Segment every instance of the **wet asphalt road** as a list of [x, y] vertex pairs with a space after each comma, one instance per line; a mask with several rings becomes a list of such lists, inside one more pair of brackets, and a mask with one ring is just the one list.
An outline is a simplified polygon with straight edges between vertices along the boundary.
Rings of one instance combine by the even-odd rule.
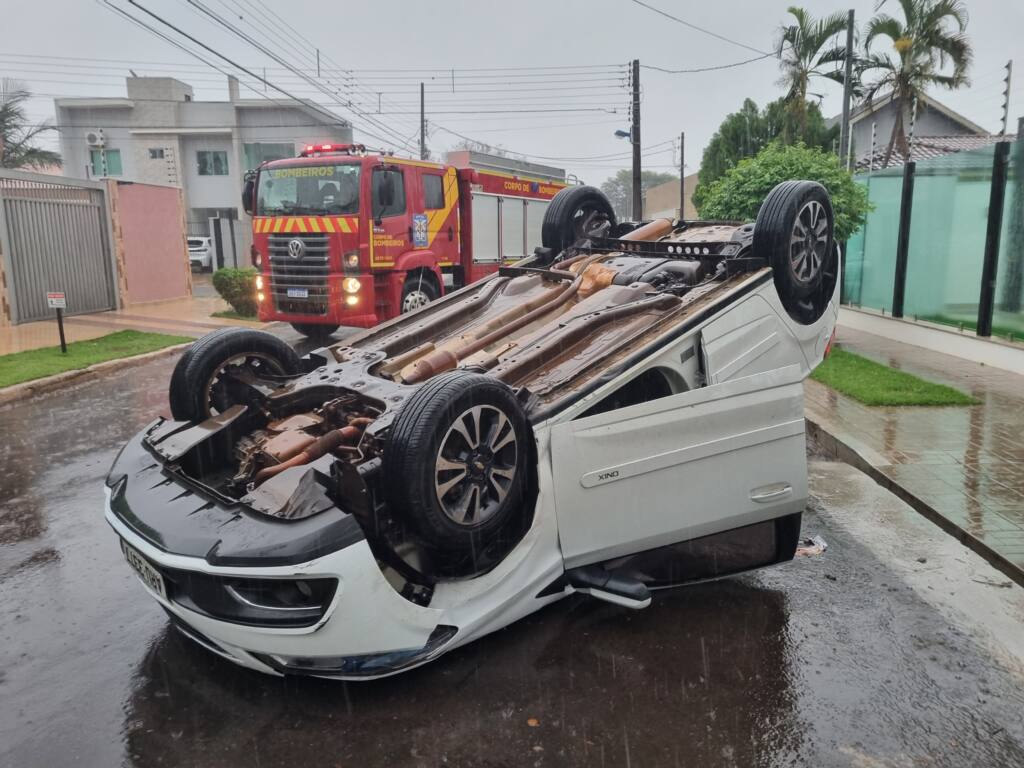
[[755, 574], [660, 594], [648, 610], [635, 613], [582, 597], [571, 598], [419, 670], [388, 680], [358, 684], [270, 678], [236, 668], [179, 637], [124, 564], [115, 538], [102, 518], [102, 479], [122, 442], [166, 407], [165, 388], [174, 360], [159, 360], [66, 392], [0, 408], [0, 766], [591, 766], [720, 765], [983, 766], [1024, 765], [1021, 679], [978, 642], [971, 632], [924, 600], [853, 534], [833, 523], [849, 499], [832, 493], [805, 517], [804, 532], [822, 534], [830, 544], [828, 552]]

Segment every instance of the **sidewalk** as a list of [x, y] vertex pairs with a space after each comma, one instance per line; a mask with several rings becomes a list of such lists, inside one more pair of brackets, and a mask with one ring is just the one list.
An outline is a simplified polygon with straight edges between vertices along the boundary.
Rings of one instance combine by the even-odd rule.
[[[196, 296], [189, 298], [133, 306], [127, 309], [65, 317], [65, 333], [68, 342], [93, 339], [116, 331], [129, 329], [151, 332], [198, 337], [223, 326], [231, 325], [261, 328], [261, 323], [211, 317], [211, 313], [228, 309], [228, 305], [217, 296]], [[0, 328], [0, 355], [60, 344], [55, 319]]]
[[1024, 377], [1014, 374], [840, 326], [837, 339], [845, 349], [933, 381], [954, 386], [976, 397], [982, 404], [971, 407], [868, 407], [811, 380], [806, 381], [806, 413], [812, 432], [816, 427], [856, 454], [871, 475], [1020, 582], [1024, 583]]

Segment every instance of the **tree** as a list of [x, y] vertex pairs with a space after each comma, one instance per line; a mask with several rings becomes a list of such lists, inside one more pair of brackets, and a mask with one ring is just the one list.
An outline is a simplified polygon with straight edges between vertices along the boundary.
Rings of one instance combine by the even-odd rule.
[[[617, 217], [628, 220], [632, 215], [632, 169], [621, 169], [615, 175], [601, 184], [601, 190], [609, 198]], [[678, 175], [644, 170], [641, 174], [641, 190], [644, 194], [652, 187], [671, 181], [678, 181]]]
[[[788, 90], [784, 100], [792, 115], [801, 136], [807, 125], [807, 100], [809, 83], [812, 77], [823, 77], [842, 83], [844, 77], [842, 68], [846, 57], [845, 42], [841, 44], [835, 39], [847, 26], [846, 14], [837, 12], [817, 20], [803, 8], [790, 6], [787, 11], [796, 21], [795, 25], [781, 27], [777, 44], [780, 56], [780, 66], [784, 74], [779, 82]], [[785, 135], [787, 142], [793, 140], [791, 136]], [[787, 125], [784, 130], [789, 130], [793, 126]]]
[[[865, 36], [865, 56], [861, 64], [862, 71], [879, 71], [878, 79], [866, 87], [865, 96], [868, 104], [881, 88], [891, 89], [897, 114], [883, 164], [887, 166], [896, 147], [906, 157], [909, 151], [905, 129], [905, 116], [916, 98], [933, 86], [955, 89], [968, 84], [967, 71], [973, 57], [973, 51], [965, 32], [968, 16], [964, 3], [959, 0], [898, 0], [904, 16], [903, 21], [884, 13], [874, 16], [868, 23]], [[891, 51], [871, 52], [872, 45], [879, 43], [881, 38], [888, 38]], [[942, 71], [951, 65], [951, 71]]]
[[33, 145], [34, 140], [46, 131], [54, 129], [47, 121], [37, 125], [30, 125], [25, 110], [25, 104], [32, 94], [20, 83], [11, 79], [5, 78], [0, 81], [0, 168], [36, 168], [62, 164], [59, 153], [39, 148]]
[[839, 125], [828, 127], [817, 105], [809, 102], [805, 107], [803, 128], [799, 127], [796, 118], [783, 99], [770, 102], [762, 112], [751, 99], [746, 99], [740, 111], [727, 116], [704, 150], [700, 171], [700, 182], [694, 192], [694, 202], [698, 209], [709, 186], [738, 164], [742, 158], [754, 156], [772, 141], [787, 143], [801, 141], [808, 146], [830, 150], [838, 137]]
[[794, 179], [805, 179], [819, 182], [827, 189], [831, 197], [835, 216], [835, 238], [840, 242], [845, 241], [862, 226], [870, 206], [865, 188], [854, 181], [852, 175], [843, 168], [836, 154], [802, 145], [786, 146], [774, 141], [753, 158], [744, 159], [708, 188], [700, 207], [700, 217], [707, 219], [754, 221], [763, 201], [772, 188], [783, 181]]

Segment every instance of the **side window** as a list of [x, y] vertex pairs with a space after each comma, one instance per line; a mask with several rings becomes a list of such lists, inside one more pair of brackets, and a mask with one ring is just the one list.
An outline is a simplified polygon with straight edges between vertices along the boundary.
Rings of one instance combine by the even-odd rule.
[[406, 203], [404, 181], [404, 174], [399, 170], [378, 168], [373, 170], [372, 177], [372, 193], [373, 215], [375, 219], [393, 216], [404, 213], [406, 209]]
[[445, 202], [442, 176], [430, 174], [423, 174], [424, 208], [430, 210], [444, 209]]

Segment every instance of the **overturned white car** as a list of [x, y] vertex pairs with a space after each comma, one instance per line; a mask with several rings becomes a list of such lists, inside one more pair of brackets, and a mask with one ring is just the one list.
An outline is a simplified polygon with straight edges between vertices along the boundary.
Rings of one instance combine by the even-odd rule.
[[261, 672], [357, 679], [384, 676], [419, 665], [577, 591], [636, 609], [648, 605], [653, 590], [789, 560], [794, 554], [807, 493], [802, 380], [824, 357], [836, 320], [838, 255], [828, 194], [815, 182], [793, 181], [778, 185], [765, 200], [755, 223], [659, 221], [617, 224], [605, 198], [591, 187], [571, 187], [554, 198], [536, 255], [407, 315], [302, 358], [270, 334], [240, 329], [220, 330], [196, 342], [175, 368], [170, 391], [173, 420], [157, 419], [124, 447], [107, 477], [107, 519], [121, 540], [126, 559], [183, 633], [217, 654]]

